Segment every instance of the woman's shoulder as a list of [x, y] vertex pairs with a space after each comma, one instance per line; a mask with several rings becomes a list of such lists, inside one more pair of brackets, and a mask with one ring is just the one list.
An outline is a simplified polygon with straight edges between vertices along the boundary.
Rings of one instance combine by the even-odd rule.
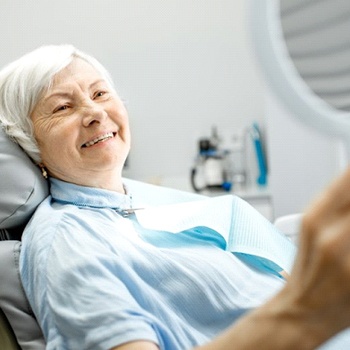
[[69, 231], [67, 226], [77, 226], [78, 222], [77, 218], [78, 216], [78, 209], [71, 205], [61, 205], [57, 206], [53, 201], [51, 196], [48, 196], [37, 208], [31, 219], [25, 228], [22, 238], [22, 244], [25, 248], [28, 242], [30, 242], [30, 246], [42, 246], [43, 244], [47, 246], [51, 245], [54, 239], [59, 236], [59, 232], [65, 232]]
[[101, 235], [97, 233], [102, 230], [108, 232], [115, 223], [111, 210], [107, 208], [83, 208], [70, 203], [59, 203], [48, 196], [38, 207], [29, 223], [27, 225], [24, 232], [22, 240], [24, 244], [29, 241], [33, 245], [41, 247], [57, 245], [65, 242], [68, 244], [82, 244], [82, 242], [93, 245], [97, 243]]

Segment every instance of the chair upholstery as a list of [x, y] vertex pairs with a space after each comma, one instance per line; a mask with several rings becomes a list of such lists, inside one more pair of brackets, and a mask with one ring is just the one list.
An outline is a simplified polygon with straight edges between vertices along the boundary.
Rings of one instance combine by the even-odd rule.
[[28, 157], [19, 146], [10, 140], [0, 127], [0, 172], [1, 176], [0, 187], [0, 229], [6, 229], [18, 226], [26, 223], [29, 219], [37, 206], [48, 194], [48, 184], [42, 176], [38, 167], [34, 165]]
[[[37, 206], [48, 194], [48, 185], [41, 175], [39, 170], [31, 161], [19, 146], [10, 140], [0, 127], [0, 172], [1, 176], [0, 187], [0, 311], [1, 318], [0, 333], [0, 349], [18, 349], [18, 343], [22, 350], [36, 350], [45, 349], [44, 338], [30, 308], [22, 287], [20, 280], [18, 265], [19, 254], [21, 245], [20, 240], [22, 230]], [[8, 239], [17, 239], [12, 241]]]
[[15, 336], [13, 333], [12, 329], [6, 317], [0, 308], [0, 339], [1, 349], [4, 350], [18, 350], [20, 349]]
[[[35, 350], [45, 349], [45, 342], [40, 328], [31, 310], [20, 281], [19, 270], [18, 264], [21, 245], [21, 241], [9, 241], [0, 241], [0, 280], [6, 283], [1, 283], [0, 290], [0, 308], [6, 316], [9, 326], [10, 324], [18, 343], [22, 349]], [[11, 338], [12, 335], [7, 326], [7, 337]]]

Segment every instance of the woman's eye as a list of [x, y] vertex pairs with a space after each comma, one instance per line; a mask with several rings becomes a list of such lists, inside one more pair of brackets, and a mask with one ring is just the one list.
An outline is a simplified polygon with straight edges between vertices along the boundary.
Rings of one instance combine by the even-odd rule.
[[68, 110], [68, 105], [60, 105], [62, 106], [57, 106], [59, 107], [55, 108], [54, 113], [66, 110], [67, 108]]
[[105, 91], [99, 91], [95, 93], [94, 98], [96, 98], [104, 96], [106, 93]]

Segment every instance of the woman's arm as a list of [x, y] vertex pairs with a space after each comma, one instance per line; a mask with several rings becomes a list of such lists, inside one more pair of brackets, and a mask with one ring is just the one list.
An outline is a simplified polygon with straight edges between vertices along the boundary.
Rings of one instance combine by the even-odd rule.
[[[227, 350], [231, 349], [240, 350], [255, 350], [257, 349], [264, 350], [279, 349], [277, 350], [289, 349], [293, 350], [314, 349], [320, 342], [320, 337], [314, 337], [307, 324], [305, 324], [287, 313], [278, 309], [277, 304], [271, 305], [267, 304], [261, 308], [244, 317], [231, 328], [215, 339], [206, 345], [196, 348], [196, 350]], [[154, 343], [143, 341], [132, 342], [116, 347], [110, 350], [159, 350], [158, 346]]]
[[[230, 349], [241, 350], [259, 349], [264, 350], [276, 349], [280, 350], [295, 349], [302, 350], [313, 349], [342, 330], [350, 326], [350, 169], [336, 181], [321, 195], [304, 215], [301, 231], [300, 247], [294, 268], [284, 288], [266, 304], [243, 317], [230, 328], [206, 345], [195, 349], [199, 350], [226, 350]], [[121, 350], [157, 350], [157, 346], [151, 343], [141, 342], [134, 342], [114, 349]]]

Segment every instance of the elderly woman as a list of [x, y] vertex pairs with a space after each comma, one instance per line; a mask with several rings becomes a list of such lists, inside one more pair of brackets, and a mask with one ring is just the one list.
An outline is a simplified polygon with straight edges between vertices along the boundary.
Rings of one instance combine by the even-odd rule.
[[350, 184], [350, 172], [346, 174], [332, 186], [305, 216], [301, 246], [292, 275], [287, 284], [272, 264], [265, 264], [266, 260], [226, 252], [218, 236], [206, 227], [189, 228], [176, 235], [143, 227], [134, 215], [124, 217], [131, 207], [131, 193], [123, 184], [122, 169], [130, 147], [130, 133], [127, 111], [117, 94], [105, 69], [93, 58], [68, 45], [39, 48], [4, 68], [0, 74], [0, 119], [4, 129], [42, 169], [44, 176], [50, 180], [50, 195], [39, 207], [24, 232], [21, 257], [21, 276], [26, 294], [44, 333], [48, 349], [180, 349], [290, 349], [312, 349], [350, 325], [350, 237], [348, 233], [350, 200], [349, 191], [344, 191]]

